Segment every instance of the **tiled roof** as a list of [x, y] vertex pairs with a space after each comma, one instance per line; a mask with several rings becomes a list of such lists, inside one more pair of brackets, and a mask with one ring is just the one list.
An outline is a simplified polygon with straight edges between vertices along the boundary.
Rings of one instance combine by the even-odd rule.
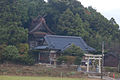
[[72, 44], [73, 44], [80, 47], [82, 50], [87, 51], [95, 51], [95, 49], [87, 45], [84, 40], [80, 37], [70, 36], [66, 36], [52, 35], [46, 35], [45, 38], [46, 43], [47, 42], [49, 49], [55, 49], [62, 50], [62, 51]]

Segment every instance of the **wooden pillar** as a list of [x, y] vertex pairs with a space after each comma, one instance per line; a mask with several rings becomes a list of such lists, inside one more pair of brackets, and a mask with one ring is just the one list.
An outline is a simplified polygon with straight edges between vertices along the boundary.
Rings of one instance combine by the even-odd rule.
[[101, 58], [99, 56], [99, 73], [101, 73]]
[[89, 72], [89, 58], [88, 56], [87, 67], [87, 72]]
[[49, 54], [50, 61], [50, 65], [52, 62], [53, 60], [53, 65], [56, 66], [56, 51], [52, 50], [51, 50]]
[[38, 55], [38, 60], [40, 63], [40, 52]]
[[95, 68], [95, 60], [94, 58], [92, 63], [93, 67], [93, 71]]
[[52, 64], [51, 57], [51, 53], [49, 51], [49, 55], [50, 65]]
[[54, 66], [56, 69], [56, 53], [54, 53]]

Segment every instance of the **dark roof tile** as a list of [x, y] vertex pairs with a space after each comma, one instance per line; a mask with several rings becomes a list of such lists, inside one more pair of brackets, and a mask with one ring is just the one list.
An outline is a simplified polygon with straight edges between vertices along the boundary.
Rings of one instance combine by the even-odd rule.
[[80, 37], [70, 36], [66, 36], [52, 35], [46, 35], [45, 38], [46, 43], [47, 42], [50, 49], [54, 49], [63, 50], [67, 48], [65, 47], [71, 46], [69, 45], [73, 44], [80, 47], [82, 50], [87, 51], [95, 51], [95, 49], [87, 45], [84, 40]]

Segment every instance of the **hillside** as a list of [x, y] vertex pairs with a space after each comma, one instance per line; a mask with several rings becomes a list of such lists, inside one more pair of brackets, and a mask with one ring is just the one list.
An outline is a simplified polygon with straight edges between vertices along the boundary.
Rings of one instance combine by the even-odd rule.
[[[21, 43], [25, 43], [27, 40], [28, 35], [27, 34], [26, 29], [29, 29], [31, 22], [31, 20], [38, 16], [38, 15], [45, 16], [46, 21], [50, 29], [57, 34], [62, 35], [68, 35], [81, 36], [88, 44], [97, 49], [99, 49], [102, 41], [110, 42], [114, 40], [115, 41], [119, 41], [120, 39], [120, 32], [118, 24], [116, 23], [114, 18], [112, 18], [109, 20], [108, 20], [101, 14], [91, 7], [86, 8], [79, 2], [75, 0], [60, 0], [62, 1], [56, 0], [48, 0], [48, 2], [47, 3], [42, 0], [18, 0], [20, 1], [14, 0], [11, 1], [7, 0], [1, 0], [0, 3], [1, 6], [0, 7], [0, 30], [1, 30], [0, 35], [0, 42], [1, 44], [5, 43], [9, 45], [10, 44]], [[19, 32], [19, 36], [18, 34], [15, 33], [18, 32]], [[8, 33], [11, 33], [11, 35], [8, 35]], [[24, 35], [20, 35], [21, 33]], [[11, 32], [14, 31], [14, 33]], [[20, 39], [18, 38], [21, 37]], [[10, 31], [9, 29], [10, 27]]]
[[[48, 0], [48, 2], [46, 2], [43, 0], [0, 0], [0, 59], [2, 63], [2, 60], [10, 60], [12, 56], [12, 59], [13, 57], [12, 61], [19, 62], [26, 64], [28, 62], [30, 62], [31, 65], [34, 61], [32, 57], [31, 59], [32, 56], [29, 51], [28, 38], [28, 31], [31, 25], [33, 19], [34, 19], [39, 15], [43, 16], [46, 20], [46, 22], [49, 28], [58, 35], [64, 35], [77, 36], [81, 36], [87, 43], [89, 45], [99, 51], [101, 50], [101, 44], [103, 40], [106, 44], [104, 45], [106, 46], [110, 49], [112, 45], [113, 47], [112, 43], [114, 43], [118, 44], [120, 40], [120, 33], [119, 26], [116, 22], [114, 18], [112, 18], [109, 20], [96, 10], [91, 7], [85, 8], [81, 3], [76, 0]], [[7, 56], [8, 52], [11, 56]], [[14, 54], [15, 56], [14, 58], [13, 56]]]

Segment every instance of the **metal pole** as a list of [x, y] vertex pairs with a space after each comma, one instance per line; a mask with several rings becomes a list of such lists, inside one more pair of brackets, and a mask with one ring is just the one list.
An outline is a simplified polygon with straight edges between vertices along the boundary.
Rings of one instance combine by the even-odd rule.
[[104, 51], [104, 40], [102, 43], [102, 53], [101, 66], [101, 79], [103, 79], [103, 63]]

